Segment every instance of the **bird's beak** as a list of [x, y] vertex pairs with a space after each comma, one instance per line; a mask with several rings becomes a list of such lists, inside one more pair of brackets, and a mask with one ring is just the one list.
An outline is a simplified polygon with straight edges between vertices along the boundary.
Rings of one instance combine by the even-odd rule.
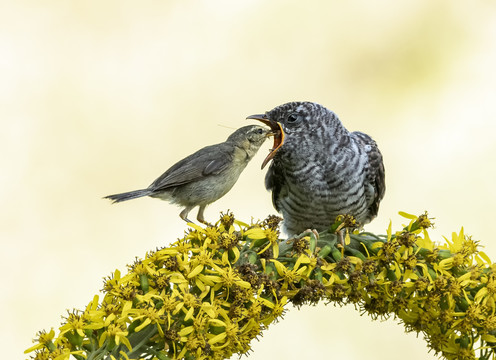
[[273, 120], [269, 120], [265, 114], [260, 114], [256, 115], [252, 115], [247, 117], [247, 119], [254, 119], [260, 121], [269, 126], [271, 130], [270, 134], [274, 136], [274, 143], [273, 147], [270, 151], [269, 155], [264, 160], [261, 167], [263, 169], [267, 164], [271, 160], [272, 160], [277, 152], [283, 144], [285, 135], [283, 130], [281, 124]]

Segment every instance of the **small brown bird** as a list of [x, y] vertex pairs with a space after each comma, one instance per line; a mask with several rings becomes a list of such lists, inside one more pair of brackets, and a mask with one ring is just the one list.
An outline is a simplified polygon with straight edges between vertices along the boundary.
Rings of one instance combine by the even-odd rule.
[[248, 163], [257, 152], [268, 136], [272, 135], [269, 129], [256, 125], [242, 127], [231, 134], [225, 142], [205, 147], [176, 163], [152, 183], [149, 188], [106, 196], [115, 203], [145, 196], [155, 197], [184, 207], [180, 214], [181, 219], [190, 222], [187, 216], [194, 207], [199, 206], [197, 218], [199, 222], [205, 223], [204, 212], [206, 206], [224, 196], [233, 186]]
[[265, 183], [268, 190], [272, 191], [273, 206], [284, 215], [284, 228], [289, 235], [297, 235], [309, 229], [324, 230], [333, 223], [338, 215], [351, 214], [361, 226], [371, 221], [378, 213], [379, 204], [385, 194], [385, 173], [382, 156], [374, 140], [369, 136], [361, 132], [349, 132], [343, 125], [335, 113], [318, 104], [310, 102], [291, 102], [278, 106], [265, 114], [248, 116], [248, 119], [257, 119], [270, 126], [276, 134], [274, 148], [262, 165], [273, 160], [266, 175]]

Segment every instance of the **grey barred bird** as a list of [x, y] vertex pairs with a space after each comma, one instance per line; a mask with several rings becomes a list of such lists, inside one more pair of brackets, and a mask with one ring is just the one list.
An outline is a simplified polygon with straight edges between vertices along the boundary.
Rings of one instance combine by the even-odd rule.
[[147, 188], [123, 193], [105, 196], [115, 203], [146, 196], [154, 197], [180, 205], [184, 207], [179, 216], [189, 223], [188, 214], [194, 207], [199, 206], [197, 220], [205, 224], [204, 213], [206, 206], [224, 196], [233, 186], [249, 162], [257, 152], [268, 136], [272, 135], [269, 129], [257, 125], [243, 126], [230, 135], [225, 142], [205, 147], [176, 163], [158, 178]]
[[291, 102], [278, 106], [265, 114], [248, 116], [248, 119], [257, 119], [270, 126], [279, 135], [275, 137], [274, 148], [263, 163], [262, 167], [272, 159], [265, 181], [266, 188], [272, 192], [272, 199], [275, 209], [284, 215], [283, 227], [288, 235], [296, 235], [311, 229], [322, 231], [332, 225], [338, 215], [352, 215], [360, 225], [368, 223], [377, 215], [380, 202], [385, 194], [385, 171], [381, 154], [374, 140], [368, 135], [358, 131], [350, 132], [345, 128], [335, 113], [316, 103], [308, 102]]

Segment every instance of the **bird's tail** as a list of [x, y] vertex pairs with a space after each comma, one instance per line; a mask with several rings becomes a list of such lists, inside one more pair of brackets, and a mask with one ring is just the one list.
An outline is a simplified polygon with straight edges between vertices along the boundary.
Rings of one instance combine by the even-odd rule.
[[133, 199], [149, 195], [153, 192], [152, 191], [148, 189], [141, 189], [139, 190], [138, 190], [122, 193], [111, 195], [105, 197], [103, 198], [112, 200], [112, 203], [116, 203]]

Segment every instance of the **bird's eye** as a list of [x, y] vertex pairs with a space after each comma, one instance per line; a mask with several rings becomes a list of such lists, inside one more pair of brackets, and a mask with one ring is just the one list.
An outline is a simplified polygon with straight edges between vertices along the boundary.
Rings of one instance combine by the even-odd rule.
[[258, 128], [256, 132], [258, 133], [256, 134], [263, 134], [263, 129], [262, 128]]
[[298, 113], [293, 113], [289, 115], [287, 119], [287, 123], [293, 124], [299, 121], [301, 118]]

